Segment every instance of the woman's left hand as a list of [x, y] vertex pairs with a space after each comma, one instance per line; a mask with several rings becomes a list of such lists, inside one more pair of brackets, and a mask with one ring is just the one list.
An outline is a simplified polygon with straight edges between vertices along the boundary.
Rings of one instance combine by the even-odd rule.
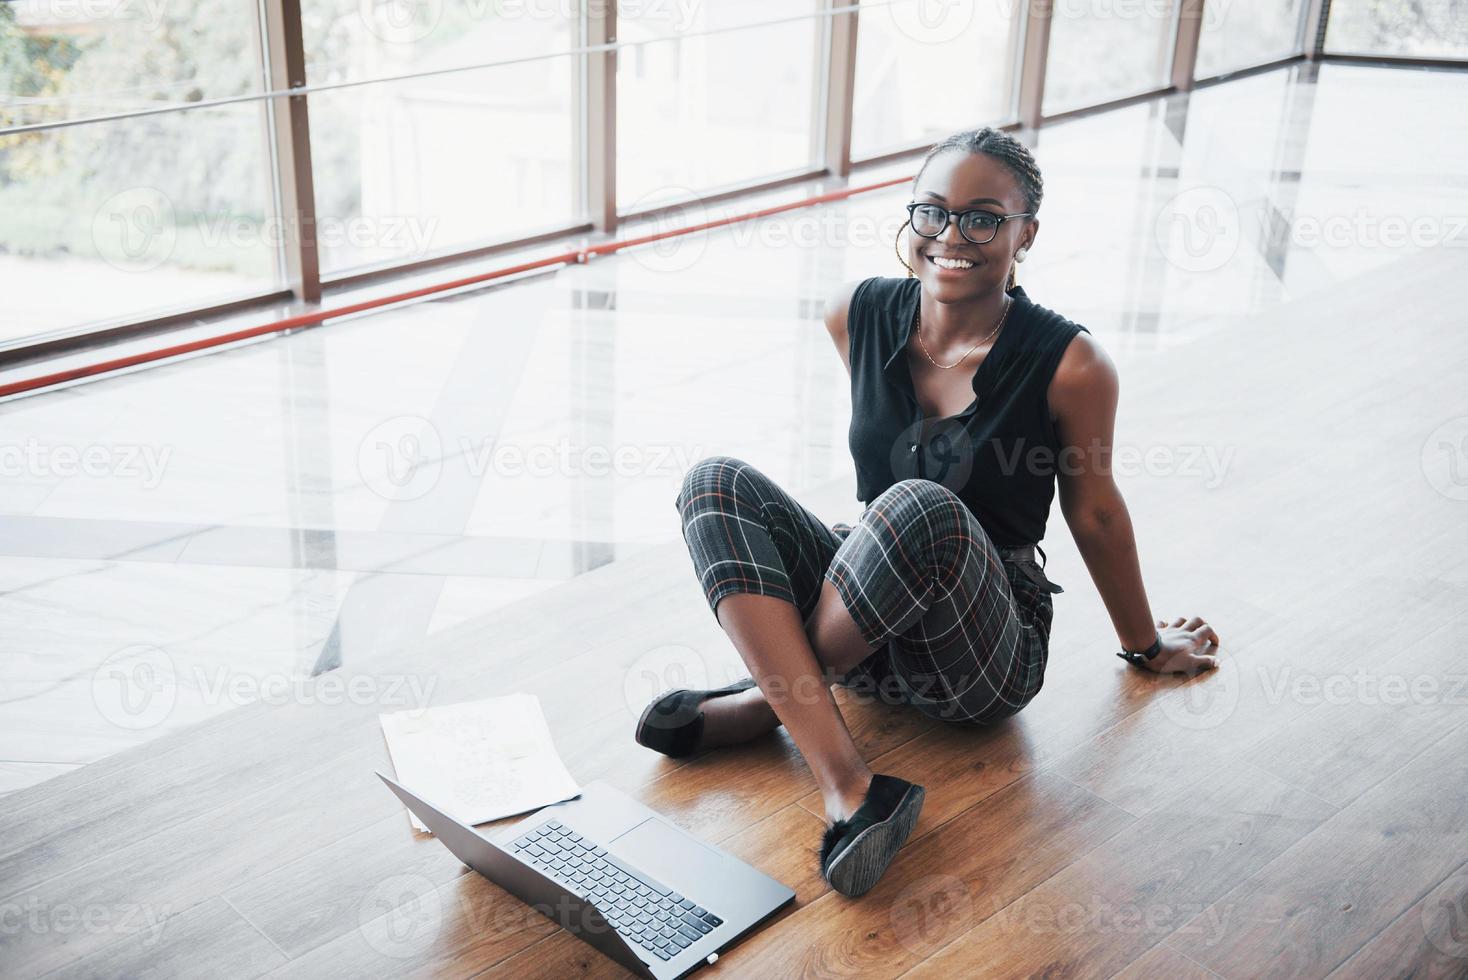
[[1153, 659], [1145, 663], [1147, 669], [1160, 673], [1182, 673], [1193, 674], [1217, 668], [1218, 664], [1216, 652], [1220, 645], [1220, 640], [1215, 630], [1200, 617], [1195, 616], [1190, 619], [1179, 617], [1170, 624], [1163, 620], [1156, 621], [1162, 648]]

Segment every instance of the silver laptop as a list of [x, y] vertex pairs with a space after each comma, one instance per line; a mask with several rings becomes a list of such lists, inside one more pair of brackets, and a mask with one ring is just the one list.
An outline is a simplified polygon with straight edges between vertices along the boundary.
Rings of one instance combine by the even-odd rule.
[[662, 980], [673, 980], [717, 959], [720, 952], [795, 897], [793, 890], [727, 853], [688, 834], [616, 788], [597, 780], [584, 786], [579, 797], [547, 807], [487, 837], [378, 772], [379, 777], [454, 855], [468, 866], [568, 929], [637, 975]]

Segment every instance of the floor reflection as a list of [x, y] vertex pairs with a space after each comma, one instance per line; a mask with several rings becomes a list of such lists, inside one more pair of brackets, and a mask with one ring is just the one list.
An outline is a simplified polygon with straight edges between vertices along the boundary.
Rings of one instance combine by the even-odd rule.
[[[680, 535], [673, 502], [683, 471], [710, 453], [746, 457], [796, 493], [849, 480], [847, 379], [818, 319], [824, 296], [841, 280], [902, 273], [891, 250], [907, 193], [900, 187], [634, 250], [521, 284], [400, 309], [232, 351], [7, 404], [0, 412], [0, 444], [8, 452], [0, 494], [0, 653], [8, 667], [0, 709], [0, 791], [46, 778], [237, 704], [214, 681], [310, 675], [346, 661], [407, 656], [431, 634]], [[1468, 177], [1456, 164], [1468, 150], [1468, 76], [1458, 72], [1299, 65], [1050, 127], [1032, 138], [1046, 179], [1041, 234], [1020, 278], [1032, 298], [1088, 326], [1122, 364], [1189, 341], [1433, 248], [1468, 244]], [[175, 671], [174, 708], [159, 719], [112, 700], [112, 680]], [[1302, 317], [1298, 327], [1328, 334], [1331, 325]]]

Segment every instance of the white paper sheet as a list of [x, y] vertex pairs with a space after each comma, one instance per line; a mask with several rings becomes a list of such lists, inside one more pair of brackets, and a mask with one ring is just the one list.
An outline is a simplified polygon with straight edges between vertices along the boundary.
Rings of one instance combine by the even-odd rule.
[[[470, 825], [525, 812], [578, 796], [580, 790], [557, 754], [537, 696], [521, 693], [470, 702], [379, 715], [399, 783]], [[413, 824], [420, 832], [428, 829], [410, 811]]]

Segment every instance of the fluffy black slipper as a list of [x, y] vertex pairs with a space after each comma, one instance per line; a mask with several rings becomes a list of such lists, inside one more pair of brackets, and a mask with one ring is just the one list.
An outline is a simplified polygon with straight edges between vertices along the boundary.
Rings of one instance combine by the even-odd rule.
[[849, 818], [837, 821], [825, 829], [820, 850], [820, 862], [823, 875], [833, 889], [846, 896], [855, 897], [863, 894], [874, 886], [911, 833], [917, 821], [925, 796], [925, 788], [893, 776], [875, 774], [862, 804]]

